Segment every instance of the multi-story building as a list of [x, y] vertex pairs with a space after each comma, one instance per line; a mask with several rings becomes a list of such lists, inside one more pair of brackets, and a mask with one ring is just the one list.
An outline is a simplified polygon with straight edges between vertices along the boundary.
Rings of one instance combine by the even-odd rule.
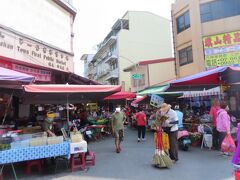
[[206, 70], [206, 69], [218, 66], [231, 65], [239, 66], [240, 62], [240, 0], [176, 0], [172, 7], [173, 34], [176, 62], [177, 76], [182, 77]]
[[104, 84], [121, 84], [124, 90], [130, 90], [131, 84], [130, 72], [125, 72], [122, 70], [142, 60], [149, 59], [156, 59], [170, 57], [172, 56], [172, 46], [171, 42], [170, 21], [166, 19], [154, 14], [149, 12], [139, 11], [127, 11], [121, 19], [118, 19], [112, 27], [109, 33], [103, 41], [103, 42], [98, 45], [98, 49], [91, 62], [91, 66], [96, 70], [89, 71], [95, 80]]
[[94, 79], [95, 72], [93, 71], [96, 70], [96, 69], [93, 64], [92, 61], [94, 54], [83, 54], [81, 58], [80, 59], [84, 61], [84, 77], [86, 77], [90, 79]]
[[73, 24], [76, 13], [75, 9], [72, 5], [70, 0], [20, 0], [22, 1], [14, 0], [9, 1], [2, 1], [0, 8], [0, 66], [33, 75], [35, 78], [36, 82], [53, 83], [63, 83], [64, 76], [69, 73], [73, 73], [74, 69], [73, 58], [73, 40], [74, 36], [73, 31]]
[[172, 80], [176, 79], [175, 68], [175, 58], [163, 58], [165, 59], [161, 59], [149, 60], [141, 61], [131, 66], [124, 69], [125, 70], [123, 71], [130, 72], [131, 76], [131, 90], [134, 92], [138, 92], [146, 88], [162, 85], [167, 83]]

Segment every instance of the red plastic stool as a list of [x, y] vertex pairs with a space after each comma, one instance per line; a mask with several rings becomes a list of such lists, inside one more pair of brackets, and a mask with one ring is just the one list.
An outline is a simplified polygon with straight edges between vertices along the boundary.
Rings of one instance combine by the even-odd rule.
[[240, 171], [235, 170], [234, 174], [235, 176], [235, 180], [240, 180]]
[[26, 164], [26, 174], [31, 174], [31, 170], [33, 166], [36, 166], [38, 170], [38, 172], [40, 172], [41, 174], [42, 170], [42, 160], [33, 160], [31, 161], [27, 161]]
[[[90, 151], [89, 153], [86, 153], [85, 158], [87, 164], [89, 162], [93, 167], [95, 164], [95, 156], [94, 152]], [[88, 159], [88, 157], [89, 157], [89, 158]]]
[[84, 169], [86, 168], [86, 164], [85, 153], [79, 153], [75, 154], [72, 154], [70, 160], [70, 165], [71, 171], [72, 173], [75, 169], [80, 168]]

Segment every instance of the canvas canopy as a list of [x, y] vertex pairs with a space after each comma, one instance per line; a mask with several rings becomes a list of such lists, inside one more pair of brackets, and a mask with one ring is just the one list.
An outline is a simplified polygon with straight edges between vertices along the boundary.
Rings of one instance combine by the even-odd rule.
[[136, 97], [136, 94], [134, 93], [129, 92], [125, 91], [122, 91], [118, 92], [109, 96], [103, 99], [107, 100], [111, 100], [126, 99], [132, 99]]
[[239, 82], [240, 74], [240, 67], [233, 67], [227, 66], [229, 67], [219, 67], [209, 70], [205, 71], [189, 76], [175, 80], [170, 83], [170, 87], [168, 90], [195, 90], [200, 90], [205, 88], [208, 89], [218, 86], [221, 84], [230, 84], [234, 83]]
[[58, 104], [66, 102], [66, 97], [68, 101], [70, 103], [72, 103], [83, 102], [100, 100], [110, 95], [120, 91], [121, 90], [121, 86], [106, 85], [54, 85], [51, 84], [47, 85], [25, 85], [24, 88], [26, 96], [25, 97], [25, 102], [32, 103], [45, 103]]
[[26, 83], [30, 83], [34, 81], [34, 77], [30, 75], [22, 73], [12, 70], [0, 67], [0, 81], [1, 85], [6, 85], [17, 84]]
[[169, 88], [169, 84], [167, 85], [158, 86], [154, 87], [150, 87], [143, 90], [139, 91], [138, 95], [143, 96], [143, 95], [152, 94], [157, 94], [161, 92], [163, 92]]

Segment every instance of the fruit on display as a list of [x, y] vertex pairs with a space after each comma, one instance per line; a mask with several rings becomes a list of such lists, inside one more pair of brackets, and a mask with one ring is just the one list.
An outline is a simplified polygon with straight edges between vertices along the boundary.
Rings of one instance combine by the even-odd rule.
[[10, 147], [10, 144], [0, 144], [0, 151], [1, 151], [5, 150], [10, 149], [11, 145]]

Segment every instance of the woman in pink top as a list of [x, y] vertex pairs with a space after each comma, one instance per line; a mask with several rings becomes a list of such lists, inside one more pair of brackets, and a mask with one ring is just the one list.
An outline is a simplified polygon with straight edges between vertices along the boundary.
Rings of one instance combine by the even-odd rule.
[[230, 134], [230, 117], [227, 112], [228, 110], [229, 112], [229, 108], [227, 104], [223, 102], [220, 106], [221, 108], [217, 113], [217, 121], [216, 126], [217, 124], [217, 130], [219, 133], [219, 142], [220, 148], [222, 143], [222, 142], [227, 134]]
[[220, 103], [218, 99], [216, 98], [215, 98], [212, 103], [212, 104], [209, 114], [212, 118], [213, 132], [213, 148], [217, 150], [218, 150], [219, 146], [219, 137], [218, 132], [216, 128], [216, 124], [217, 114], [218, 110], [220, 110]]

